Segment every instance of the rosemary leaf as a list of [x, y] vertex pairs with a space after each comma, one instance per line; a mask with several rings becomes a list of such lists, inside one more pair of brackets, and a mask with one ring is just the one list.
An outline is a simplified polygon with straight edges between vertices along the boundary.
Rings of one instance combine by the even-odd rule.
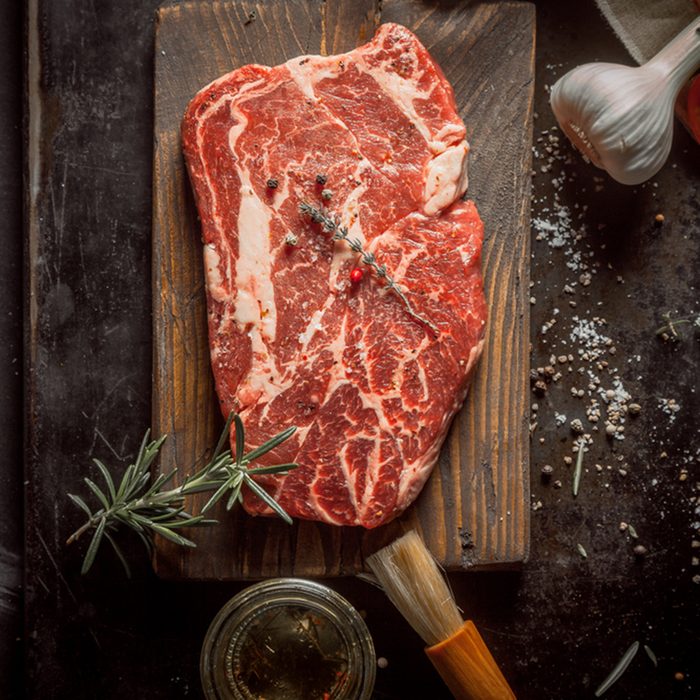
[[645, 644], [644, 647], [643, 647], [647, 655], [652, 662], [654, 666], [654, 667], [658, 667], [658, 662], [657, 658], [655, 654], [649, 646]]
[[274, 465], [262, 467], [255, 467], [248, 470], [248, 473], [252, 475], [269, 474], [283, 473], [294, 469], [298, 467], [298, 463], [288, 463], [284, 464]]
[[146, 532], [140, 523], [139, 523], [132, 517], [130, 517], [128, 513], [119, 511], [115, 511], [113, 515], [115, 520], [132, 529], [138, 533]]
[[216, 482], [215, 485], [206, 490], [210, 490], [217, 487], [220, 482], [220, 477], [228, 464], [231, 462], [232, 458], [230, 451], [226, 450], [211, 460], [198, 471], [185, 477], [181, 488], [188, 493], [195, 493], [189, 489], [198, 489], [203, 484], [209, 482]]
[[582, 471], [584, 452], [584, 441], [580, 439], [573, 480], [572, 493], [575, 498], [578, 494]]
[[150, 472], [146, 472], [135, 477], [131, 486], [130, 492], [126, 493], [128, 497], [134, 497], [141, 493], [148, 484], [151, 478]]
[[194, 542], [178, 534], [173, 532], [170, 528], [162, 526], [155, 522], [151, 521], [149, 526], [152, 530], [166, 539], [180, 545], [186, 546], [194, 548], [196, 546]]
[[191, 485], [187, 482], [184, 483], [182, 488], [186, 491], [187, 495], [193, 495], [199, 493], [210, 491], [219, 487], [221, 482], [218, 480], [206, 480], [198, 482], [194, 485]]
[[288, 524], [292, 524], [292, 521], [290, 517], [278, 503], [258, 484], [247, 473], [245, 476], [245, 484]]
[[224, 447], [228, 442], [230, 435], [230, 429], [235, 416], [234, 412], [231, 412], [228, 417], [220, 436], [211, 458], [210, 462], [215, 462], [222, 452]]
[[158, 523], [166, 522], [173, 519], [173, 518], [177, 518], [180, 513], [184, 512], [184, 508], [174, 509], [176, 508], [167, 508], [160, 512], [154, 515], [150, 515], [150, 519], [154, 522], [160, 522]]
[[125, 571], [127, 578], [131, 578], [131, 570], [127, 561], [123, 553], [112, 536], [107, 532], [105, 532], [105, 536], [110, 543], [114, 551], [122, 565]]
[[152, 442], [147, 445], [142, 458], [141, 461], [137, 461], [137, 472], [139, 479], [149, 476], [149, 470], [152, 463], [158, 454], [161, 447], [167, 436], [163, 436], [157, 440]]
[[296, 426], [292, 426], [279, 433], [259, 447], [252, 450], [244, 456], [244, 463], [250, 463], [270, 451], [289, 438], [296, 430]]
[[177, 469], [173, 469], [169, 474], [160, 474], [153, 482], [144, 495], [143, 498], [146, 499], [162, 489], [163, 486], [170, 482], [177, 472]]
[[109, 502], [106, 496], [102, 491], [93, 481], [86, 477], [85, 476], [84, 480], [86, 484], [101, 503], [105, 510], [109, 509]]
[[134, 511], [130, 513], [130, 520], [139, 524], [146, 528], [150, 527], [151, 521], [152, 519], [145, 516], [138, 512], [134, 510]]
[[239, 416], [235, 415], [234, 419], [235, 423], [235, 452], [236, 466], [240, 468], [242, 464], [245, 449], [244, 444], [244, 430], [242, 422]]
[[226, 506], [226, 510], [230, 511], [237, 502], [241, 492], [242, 480], [233, 488], [232, 487]]
[[604, 681], [600, 685], [595, 692], [595, 697], [600, 697], [622, 676], [637, 653], [639, 646], [639, 642], [635, 641], [627, 650], [615, 667]]
[[136, 469], [135, 464], [130, 464], [125, 471], [116, 494], [115, 502], [121, 502], [125, 495], [129, 487], [131, 480]]
[[81, 574], [87, 573], [93, 564], [106, 527], [106, 517], [102, 517], [99, 521], [85, 556], [81, 570]]
[[67, 496], [73, 503], [79, 507], [91, 518], [92, 514], [89, 508], [85, 502], [81, 497], [68, 493]]
[[153, 554], [154, 547], [152, 539], [148, 536], [144, 530], [141, 530], [136, 533], [143, 543], [148, 553], [149, 557]]
[[107, 486], [112, 501], [116, 500], [116, 492], [114, 482], [109, 472], [106, 467], [101, 461], [97, 459], [93, 459], [93, 461], [100, 471]]
[[219, 520], [211, 518], [206, 518], [199, 516], [195, 516], [201, 518], [197, 523], [194, 523], [190, 526], [195, 527], [206, 527], [218, 524]]
[[230, 479], [221, 484], [219, 487], [202, 508], [200, 513], [205, 513], [213, 507], [216, 503], [231, 486]]
[[140, 447], [136, 460], [134, 464], [137, 465], [141, 463], [144, 457], [144, 456], [150, 435], [150, 428], [145, 433], [142, 441]]
[[[166, 523], [169, 529], [173, 529], [185, 527], [195, 527], [199, 525], [204, 519], [202, 516], [198, 515]], [[218, 522], [218, 521], [207, 520], [208, 524], [212, 524]]]

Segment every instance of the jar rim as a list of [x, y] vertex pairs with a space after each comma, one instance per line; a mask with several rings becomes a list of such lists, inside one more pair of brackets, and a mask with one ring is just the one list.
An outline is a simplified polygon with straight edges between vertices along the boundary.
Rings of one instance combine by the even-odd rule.
[[[203, 690], [208, 700], [221, 700], [225, 697], [235, 697], [238, 691], [243, 699], [243, 693], [230, 685], [232, 677], [225, 689], [227, 694], [223, 695], [215, 673], [215, 664], [221, 653], [221, 646], [229, 636], [232, 641], [234, 636], [226, 634], [231, 625], [240, 632], [245, 628], [245, 623], [266, 609], [285, 606], [308, 606], [329, 619], [341, 632], [353, 671], [362, 677], [353, 691], [352, 700], [369, 700], [374, 686], [376, 673], [376, 656], [372, 639], [364, 620], [350, 602], [332, 588], [313, 580], [289, 577], [263, 580], [242, 590], [223, 605], [210, 624], [205, 636], [200, 657], [200, 674]], [[338, 696], [339, 700], [351, 697], [344, 695]]]

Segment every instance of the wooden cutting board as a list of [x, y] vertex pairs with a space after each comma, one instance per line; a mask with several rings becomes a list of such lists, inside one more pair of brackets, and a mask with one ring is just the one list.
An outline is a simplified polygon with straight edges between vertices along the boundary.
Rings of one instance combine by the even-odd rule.
[[483, 260], [489, 315], [485, 348], [465, 406], [455, 420], [433, 474], [416, 503], [399, 520], [373, 531], [300, 521], [291, 527], [274, 518], [252, 518], [241, 512], [217, 512], [218, 526], [190, 532], [199, 547], [187, 550], [160, 541], [155, 558], [156, 570], [165, 577], [196, 579], [241, 579], [284, 575], [327, 576], [351, 574], [363, 570], [364, 558], [408, 527], [418, 528], [435, 556], [448, 569], [518, 564], [527, 558], [529, 542], [528, 396], [529, 308], [529, 217], [532, 103], [534, 80], [534, 6], [522, 3], [422, 2], [418, 0], [270, 0], [263, 2], [192, 2], [161, 7], [157, 16], [155, 59], [154, 215], [153, 224], [154, 433], [170, 435], [162, 451], [161, 469], [177, 466], [185, 473], [202, 463], [222, 429], [209, 364], [201, 243], [196, 213], [180, 149], [179, 124], [188, 101], [204, 84], [245, 63], [277, 64], [304, 53], [332, 54], [347, 51], [368, 40], [382, 21], [398, 22], [413, 30], [435, 58], [454, 87], [459, 111], [466, 123], [471, 147], [469, 196], [476, 201], [486, 226]]

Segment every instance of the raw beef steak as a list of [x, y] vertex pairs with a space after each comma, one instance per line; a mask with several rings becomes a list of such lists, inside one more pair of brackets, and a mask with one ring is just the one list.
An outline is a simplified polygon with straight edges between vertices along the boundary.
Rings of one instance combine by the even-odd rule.
[[[182, 124], [183, 147], [200, 214], [204, 244], [212, 369], [223, 412], [238, 411], [245, 425], [247, 442], [254, 447], [289, 425], [299, 426], [294, 436], [267, 456], [269, 463], [298, 461], [300, 467], [285, 476], [258, 476], [259, 481], [292, 516], [342, 525], [379, 526], [401, 513], [419, 493], [435, 463], [452, 418], [464, 400], [470, 373], [481, 351], [485, 319], [480, 263], [483, 227], [473, 203], [459, 199], [467, 188], [465, 127], [456, 112], [452, 88], [417, 37], [400, 25], [384, 24], [370, 42], [342, 56], [302, 56], [275, 67], [246, 65], [209, 84], [191, 101]], [[344, 243], [299, 211], [302, 201], [331, 212], [392, 276], [415, 312], [429, 320], [428, 325], [411, 316], [401, 298]], [[244, 505], [251, 514], [270, 513], [263, 502], [247, 492]]]

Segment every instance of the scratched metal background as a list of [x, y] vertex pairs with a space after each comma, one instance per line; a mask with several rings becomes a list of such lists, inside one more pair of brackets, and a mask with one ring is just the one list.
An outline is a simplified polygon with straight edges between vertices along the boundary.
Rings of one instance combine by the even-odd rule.
[[22, 91], [22, 15], [20, 3], [0, 3], [0, 47], [4, 48], [0, 71], [0, 282], [2, 289], [0, 296], [0, 689], [18, 686], [14, 681], [22, 669], [22, 537], [23, 533], [22, 482], [22, 207]]
[[[67, 489], [78, 490], [93, 454], [122, 467], [134, 451], [150, 416], [150, 242], [153, 0], [31, 0], [28, 6], [31, 50], [42, 63], [33, 111], [39, 139], [27, 155], [35, 174], [35, 191], [25, 190], [28, 216], [22, 228], [21, 147], [22, 7], [9, 1], [0, 5], [0, 42], [5, 54], [0, 64], [0, 285], [0, 457], [0, 686], [3, 698], [200, 698], [196, 659], [208, 621], [238, 586], [172, 584], [156, 580], [141, 557], [134, 580], [125, 582], [114, 559], [106, 553], [88, 578], [78, 576], [82, 548], [62, 545], [81, 518], [63, 496]], [[479, 624], [520, 698], [587, 698], [633, 639], [648, 643], [660, 658], [657, 669], [641, 654], [608, 698], [694, 698], [700, 695], [697, 673], [700, 585], [694, 584], [691, 546], [697, 503], [698, 461], [686, 462], [690, 478], [677, 482], [682, 456], [698, 450], [698, 338], [692, 333], [679, 344], [661, 344], [654, 334], [662, 313], [697, 312], [700, 253], [698, 147], [679, 130], [669, 166], [657, 179], [657, 188], [634, 191], [608, 183], [597, 193], [592, 171], [577, 160], [571, 168], [579, 178], [561, 194], [569, 204], [587, 204], [600, 270], [578, 309], [604, 312], [622, 358], [641, 357], [625, 374], [626, 384], [645, 410], [629, 429], [624, 447], [631, 473], [608, 489], [588, 473], [579, 499], [541, 484], [538, 469], [547, 462], [558, 467], [571, 437], [553, 422], [553, 408], [573, 416], [578, 406], [558, 387], [541, 403], [540, 424], [532, 449], [532, 492], [544, 507], [533, 514], [531, 559], [521, 573], [452, 576], [458, 601]], [[563, 3], [538, 2], [538, 66], [536, 135], [550, 123], [544, 86], [566, 68], [593, 59], [629, 61], [591, 2]], [[378, 593], [357, 580], [332, 583], [366, 614], [379, 653], [390, 665], [379, 673], [376, 698], [447, 698], [424, 658], [420, 643]], [[550, 351], [538, 331], [557, 306], [564, 327], [573, 314], [560, 291], [567, 274], [540, 245], [533, 244], [533, 367], [545, 363]], [[650, 555], [637, 562], [615, 525], [623, 517], [633, 521]], [[26, 504], [26, 618], [23, 628], [21, 599], [22, 493]], [[683, 407], [672, 427], [654, 408], [660, 396], [674, 396]], [[22, 285], [25, 289], [26, 375], [20, 382]], [[535, 178], [535, 198], [551, 197], [551, 177]], [[650, 220], [659, 209], [668, 217], [662, 232], [650, 230]], [[575, 547], [583, 538], [590, 556], [583, 561]], [[609, 459], [604, 443], [589, 459]], [[21, 456], [23, 426], [27, 439], [23, 474]], [[29, 254], [23, 276], [20, 261], [22, 248]]]

